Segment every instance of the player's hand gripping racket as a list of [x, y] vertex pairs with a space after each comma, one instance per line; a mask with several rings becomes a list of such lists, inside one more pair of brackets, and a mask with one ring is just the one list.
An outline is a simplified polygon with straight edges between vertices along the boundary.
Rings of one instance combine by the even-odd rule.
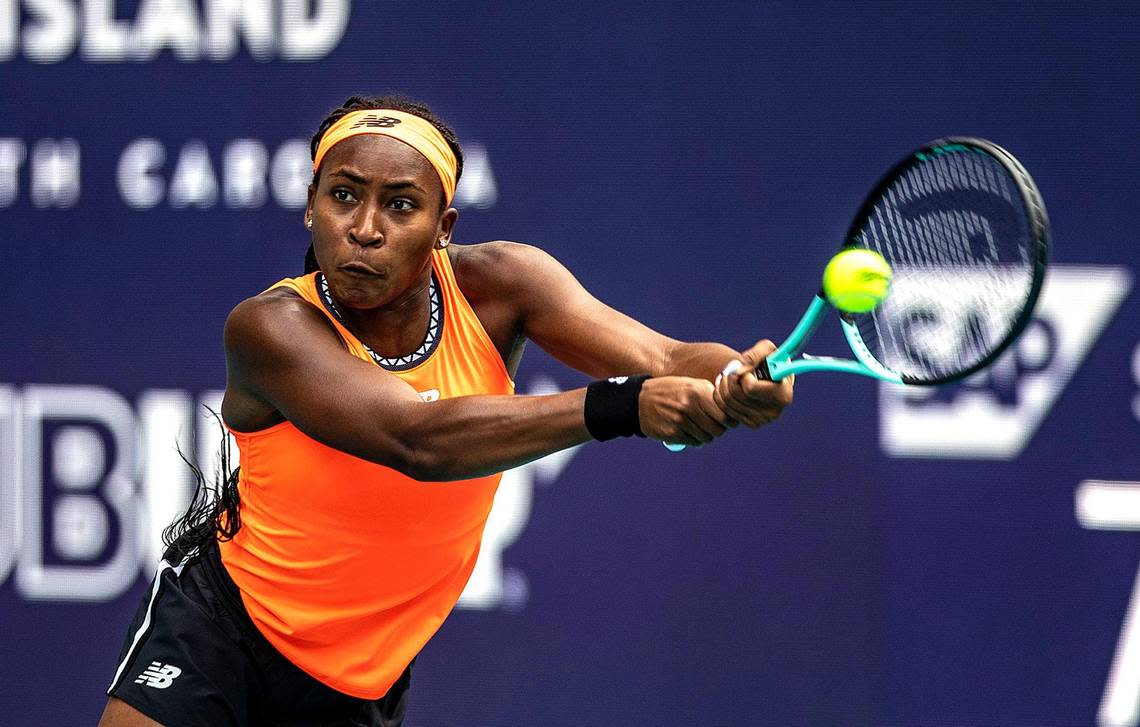
[[[1006, 149], [978, 138], [956, 137], [933, 141], [907, 157], [887, 173], [864, 202], [849, 229], [841, 250], [874, 250], [889, 265], [890, 291], [876, 307], [853, 306], [858, 310], [843, 310], [845, 301], [832, 290], [817, 294], [787, 339], [754, 370], [757, 377], [777, 381], [793, 374], [826, 371], [853, 373], [905, 385], [936, 385], [962, 379], [988, 366], [1016, 339], [1029, 321], [1043, 283], [1050, 245], [1049, 225], [1042, 199], [1030, 175]], [[840, 324], [854, 358], [844, 359], [803, 354], [802, 350], [831, 307], [840, 307]], [[848, 270], [848, 282], [857, 281], [860, 270]], [[678, 452], [686, 445], [665, 444]]]

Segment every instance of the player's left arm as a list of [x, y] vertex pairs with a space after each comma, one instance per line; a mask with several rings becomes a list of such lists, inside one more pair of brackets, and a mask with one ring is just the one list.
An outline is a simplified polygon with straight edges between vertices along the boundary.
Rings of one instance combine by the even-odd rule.
[[769, 340], [761, 341], [746, 351], [737, 351], [723, 344], [710, 342], [686, 343], [664, 335], [598, 300], [559, 262], [539, 248], [512, 242], [492, 242], [463, 249], [458, 267], [477, 281], [471, 293], [485, 303], [494, 301], [490, 314], [516, 321], [521, 333], [566, 365], [597, 378], [642, 372], [656, 376], [677, 375], [715, 380], [728, 363], [739, 360], [745, 364], [738, 373], [721, 379], [715, 394], [718, 405], [737, 421], [753, 427], [771, 422], [792, 399], [792, 381], [775, 383], [758, 379], [749, 372], [775, 347]]

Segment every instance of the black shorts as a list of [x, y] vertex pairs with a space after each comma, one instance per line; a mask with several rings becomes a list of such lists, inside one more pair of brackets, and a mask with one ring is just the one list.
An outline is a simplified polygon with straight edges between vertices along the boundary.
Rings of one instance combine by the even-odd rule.
[[411, 665], [383, 698], [372, 701], [343, 694], [311, 677], [284, 657], [258, 631], [241, 604], [239, 591], [221, 563], [216, 542], [208, 547], [176, 567], [164, 562], [133, 620], [108, 694], [118, 698], [167, 727], [279, 726], [340, 725], [347, 727], [393, 727], [403, 723]]

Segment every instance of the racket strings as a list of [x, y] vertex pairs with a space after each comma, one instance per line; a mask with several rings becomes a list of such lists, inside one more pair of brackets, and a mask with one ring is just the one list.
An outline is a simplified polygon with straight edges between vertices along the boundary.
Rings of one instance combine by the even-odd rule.
[[980, 363], [1004, 341], [1017, 322], [1033, 285], [1032, 230], [1017, 183], [999, 161], [970, 147], [961, 150], [920, 156], [888, 185], [870, 211], [861, 229], [863, 245], [882, 254], [894, 269], [893, 291], [881, 307], [868, 314], [854, 316], [857, 327], [872, 355], [890, 369], [919, 382], [951, 377]]

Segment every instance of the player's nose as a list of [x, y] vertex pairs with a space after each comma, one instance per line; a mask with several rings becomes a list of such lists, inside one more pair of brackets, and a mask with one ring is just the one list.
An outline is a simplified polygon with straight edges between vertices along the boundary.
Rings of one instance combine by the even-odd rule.
[[381, 210], [374, 204], [365, 203], [360, 205], [353, 219], [353, 223], [349, 230], [349, 235], [353, 242], [362, 246], [368, 246], [382, 244], [383, 240], [382, 219]]

